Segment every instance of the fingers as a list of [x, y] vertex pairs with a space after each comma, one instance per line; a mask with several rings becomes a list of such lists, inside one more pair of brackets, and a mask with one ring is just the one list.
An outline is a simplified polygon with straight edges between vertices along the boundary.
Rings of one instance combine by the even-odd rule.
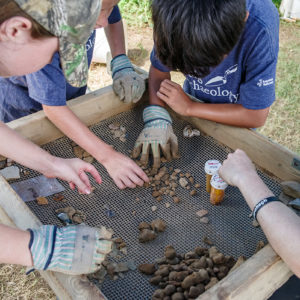
[[153, 156], [153, 168], [158, 169], [160, 166], [161, 161], [160, 156], [160, 148], [158, 143], [153, 143], [151, 144]]
[[73, 191], [76, 187], [75, 184], [73, 182], [69, 182], [69, 186]]
[[135, 98], [133, 101], [133, 103], [137, 103], [142, 97], [144, 93], [146, 88], [145, 85], [145, 81], [139, 76], [138, 80], [137, 78], [138, 85]]
[[170, 99], [169, 98], [169, 97], [163, 94], [159, 91], [156, 92], [158, 93], [156, 93], [158, 97], [159, 98], [163, 101], [167, 103], [168, 104]]
[[117, 79], [117, 81], [116, 79], [113, 83], [113, 89], [115, 93], [119, 96], [120, 100], [123, 100], [125, 96], [123, 86], [121, 85], [121, 81]]
[[178, 140], [175, 134], [172, 134], [170, 139], [171, 147], [172, 158], [176, 159], [181, 157], [180, 156], [178, 146]]
[[168, 142], [166, 145], [161, 145], [161, 149], [165, 158], [169, 161], [172, 159], [171, 152], [171, 146]]
[[121, 190], [126, 188], [126, 186], [122, 181], [120, 178], [116, 178], [115, 180], [114, 178], [114, 181], [118, 188], [121, 189]]
[[136, 144], [133, 150], [132, 155], [133, 158], [137, 158], [140, 154], [142, 150], [143, 144], [141, 143], [136, 143]]
[[101, 184], [102, 183], [102, 179], [99, 173], [96, 168], [92, 165], [91, 164], [87, 164], [84, 170], [87, 172], [89, 172], [91, 174], [98, 184]]
[[144, 142], [146, 143], [143, 143], [142, 148], [143, 146], [142, 154], [140, 162], [145, 166], [149, 165], [148, 164], [149, 158], [150, 144], [148, 142]]
[[125, 96], [124, 101], [126, 103], [130, 103], [132, 99], [132, 84], [124, 82], [121, 83], [123, 83], [123, 87]]

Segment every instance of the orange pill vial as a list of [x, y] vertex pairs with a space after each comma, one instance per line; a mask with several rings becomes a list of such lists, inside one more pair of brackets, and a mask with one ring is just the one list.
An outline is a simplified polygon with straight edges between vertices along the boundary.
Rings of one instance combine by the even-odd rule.
[[211, 184], [210, 184], [212, 176], [217, 173], [220, 167], [221, 167], [221, 163], [217, 160], [208, 160], [205, 164], [206, 182], [206, 190], [209, 194], [211, 191]]
[[211, 204], [215, 205], [219, 205], [224, 199], [225, 194], [225, 190], [228, 185], [218, 174], [216, 174], [212, 176], [210, 184], [211, 184], [210, 201]]

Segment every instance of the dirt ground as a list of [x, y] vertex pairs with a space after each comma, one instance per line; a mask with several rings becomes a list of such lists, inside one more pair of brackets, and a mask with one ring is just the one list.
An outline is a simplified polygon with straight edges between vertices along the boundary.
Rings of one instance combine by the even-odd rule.
[[[0, 265], [0, 299], [3, 300], [21, 299], [28, 300], [40, 299], [47, 300], [52, 300], [56, 299], [55, 295], [38, 273], [36, 272], [28, 276], [25, 275], [25, 269], [21, 267], [17, 267], [9, 265]], [[148, 71], [150, 64], [149, 58], [153, 45], [151, 28], [132, 28], [128, 27], [128, 55], [133, 62], [135, 64]], [[91, 90], [95, 90], [112, 83], [111, 77], [107, 73], [106, 66], [98, 63], [93, 63], [90, 69], [90, 76], [88, 85]], [[295, 37], [289, 28], [284, 28], [281, 32], [281, 44], [289, 44]], [[179, 83], [183, 83], [184, 77], [178, 73], [172, 73], [172, 79]], [[299, 128], [293, 128], [295, 131], [299, 136]], [[272, 138], [272, 135], [268, 135]]]

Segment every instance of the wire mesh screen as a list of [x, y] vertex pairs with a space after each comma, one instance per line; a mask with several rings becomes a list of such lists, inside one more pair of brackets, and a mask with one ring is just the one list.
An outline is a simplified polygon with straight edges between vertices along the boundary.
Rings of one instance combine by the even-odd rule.
[[[192, 250], [197, 246], [207, 246], [202, 241], [205, 236], [209, 238], [224, 255], [231, 255], [236, 258], [243, 254], [248, 258], [253, 255], [257, 244], [260, 240], [267, 241], [261, 229], [253, 227], [249, 215], [250, 211], [238, 189], [234, 187], [227, 188], [224, 202], [219, 206], [212, 206], [209, 202], [209, 196], [205, 190], [205, 180], [204, 165], [207, 160], [212, 159], [224, 160], [230, 150], [222, 146], [212, 138], [207, 136], [184, 138], [182, 132], [187, 123], [179, 120], [174, 120], [173, 129], [179, 140], [181, 158], [164, 165], [181, 169], [183, 173], [189, 172], [201, 186], [198, 190], [197, 196], [191, 197], [188, 190], [178, 187], [176, 193], [181, 200], [180, 204], [174, 204], [170, 195], [164, 195], [162, 202], [157, 202], [152, 196], [151, 188], [142, 188], [119, 190], [108, 175], [105, 169], [97, 162], [93, 163], [102, 176], [103, 183], [97, 186], [92, 179], [92, 184], [97, 188], [92, 195], [80, 195], [75, 191], [70, 190], [67, 183], [61, 182], [67, 188], [63, 193], [68, 203], [55, 202], [49, 197], [49, 206], [38, 206], [35, 201], [26, 203], [43, 224], [55, 224], [59, 226], [63, 225], [56, 217], [55, 210], [62, 207], [71, 206], [84, 212], [87, 218], [85, 223], [91, 226], [98, 226], [103, 225], [114, 230], [117, 237], [122, 237], [127, 244], [128, 254], [122, 261], [134, 260], [137, 266], [142, 263], [152, 263], [158, 258], [163, 257], [166, 245], [173, 245], [178, 253], [185, 253]], [[134, 145], [136, 139], [143, 127], [142, 120], [142, 107], [138, 107], [131, 111], [106, 120], [92, 127], [93, 132], [108, 144], [114, 145], [115, 149], [127, 155]], [[126, 299], [150, 299], [155, 288], [148, 283], [149, 278], [136, 271], [127, 272], [125, 277], [114, 281], [107, 278], [100, 287], [109, 300]], [[158, 235], [157, 240], [144, 244], [138, 243], [138, 224], [143, 221], [150, 222], [157, 218], [161, 218], [166, 222], [167, 228], [165, 232]], [[62, 138], [43, 147], [54, 155], [66, 158], [74, 157], [70, 139]], [[127, 129], [127, 141], [123, 142], [113, 137], [108, 127], [113, 122], [118, 122]], [[275, 194], [279, 196], [280, 188], [278, 182], [263, 173], [259, 172], [264, 181]], [[199, 218], [195, 213], [201, 209], [208, 210], [209, 224], [203, 224], [199, 222]], [[107, 206], [116, 213], [114, 217], [108, 217], [104, 211]], [[22, 178], [22, 180], [39, 175], [32, 171], [28, 176]], [[154, 212], [150, 209], [154, 204], [158, 209]], [[171, 204], [170, 208], [165, 207], [166, 202]], [[136, 201], [137, 196], [141, 201]]]

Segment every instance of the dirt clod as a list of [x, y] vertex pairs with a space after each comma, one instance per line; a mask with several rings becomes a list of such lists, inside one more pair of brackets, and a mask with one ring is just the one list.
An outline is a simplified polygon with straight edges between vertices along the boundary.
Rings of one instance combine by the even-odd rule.
[[154, 273], [156, 270], [155, 264], [140, 264], [138, 268], [140, 272], [146, 274], [146, 275], [150, 275], [154, 274]]
[[36, 200], [38, 205], [45, 206], [43, 205], [48, 205], [48, 200], [44, 197], [37, 197]]

